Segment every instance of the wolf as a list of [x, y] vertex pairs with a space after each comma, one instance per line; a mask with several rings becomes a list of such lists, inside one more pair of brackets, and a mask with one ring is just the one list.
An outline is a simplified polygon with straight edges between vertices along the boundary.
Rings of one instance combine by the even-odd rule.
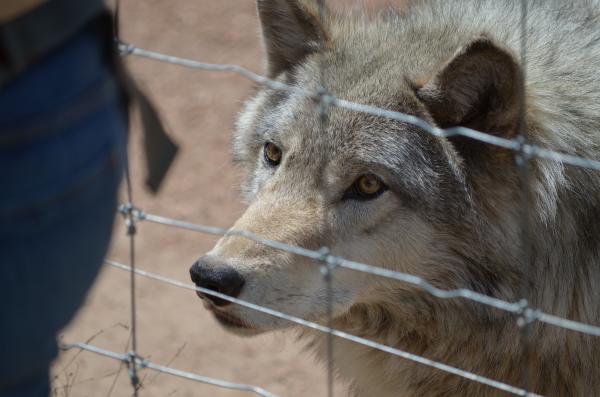
[[[326, 108], [327, 120], [321, 118], [318, 102], [296, 90], [279, 91], [263, 87], [246, 104], [238, 119], [233, 143], [236, 161], [248, 174], [242, 190], [249, 206], [233, 227], [274, 240], [310, 249], [329, 247], [333, 255], [419, 276], [440, 289], [467, 288], [492, 297], [513, 302], [525, 298], [531, 307], [566, 318], [600, 326], [600, 173], [540, 158], [529, 158], [529, 194], [523, 193], [519, 168], [512, 151], [458, 136], [434, 136], [411, 124], [336, 107]], [[524, 128], [530, 143], [551, 150], [593, 159], [600, 159], [600, 1], [528, 0], [525, 47], [521, 40], [521, 2], [510, 0], [422, 0], [408, 7], [368, 15], [363, 12], [334, 10], [314, 0], [257, 0], [257, 6], [264, 44], [267, 76], [286, 85], [316, 92], [322, 86], [335, 97], [414, 115], [439, 128], [466, 127], [511, 140]], [[337, 267], [330, 282], [334, 328], [547, 396], [600, 396], [600, 339], [536, 322], [530, 323], [523, 339], [515, 315], [462, 299], [440, 300], [413, 285]], [[225, 236], [190, 268], [192, 280], [201, 286], [315, 322], [325, 323], [327, 287], [315, 261], [231, 234]], [[336, 373], [350, 384], [351, 393], [358, 396], [505, 396], [505, 392], [345, 340], [334, 339], [333, 354]], [[199, 294], [221, 325], [238, 335], [250, 335], [291, 327], [284, 320]], [[326, 336], [310, 330], [298, 330], [298, 337], [321, 358], [325, 358]], [[529, 224], [529, 255], [523, 255], [522, 226], [524, 218]]]

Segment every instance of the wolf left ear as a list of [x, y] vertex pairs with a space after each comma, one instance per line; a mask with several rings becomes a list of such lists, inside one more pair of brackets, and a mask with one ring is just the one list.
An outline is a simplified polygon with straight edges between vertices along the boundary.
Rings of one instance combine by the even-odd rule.
[[303, 60], [306, 56], [319, 50], [327, 40], [327, 36], [324, 25], [320, 19], [329, 13], [324, 5], [320, 11], [316, 0], [257, 0], [257, 5], [267, 56], [267, 73], [269, 77], [274, 78], [280, 73], [291, 68]]
[[[522, 73], [519, 65], [513, 56], [505, 49], [497, 45], [489, 38], [482, 36], [462, 48], [431, 78], [421, 87], [416, 90], [418, 98], [424, 103], [439, 127], [444, 128], [462, 126], [491, 134], [508, 138], [514, 137], [517, 133], [520, 110], [520, 89], [522, 82]], [[468, 146], [472, 143], [457, 137], [459, 152], [477, 150]]]

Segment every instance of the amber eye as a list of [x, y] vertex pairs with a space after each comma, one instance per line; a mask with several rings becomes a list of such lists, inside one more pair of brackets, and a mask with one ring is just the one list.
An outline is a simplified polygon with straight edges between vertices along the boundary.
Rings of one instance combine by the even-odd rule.
[[368, 196], [375, 194], [381, 189], [382, 185], [378, 178], [372, 175], [363, 175], [357, 179], [356, 183], [358, 192], [363, 195]]
[[267, 142], [264, 147], [264, 156], [265, 160], [268, 164], [272, 166], [276, 166], [280, 163], [282, 155], [282, 151], [278, 146], [271, 142]]
[[347, 190], [344, 196], [345, 199], [366, 200], [374, 199], [383, 193], [388, 187], [376, 176], [372, 174], [365, 174], [356, 179], [352, 186]]

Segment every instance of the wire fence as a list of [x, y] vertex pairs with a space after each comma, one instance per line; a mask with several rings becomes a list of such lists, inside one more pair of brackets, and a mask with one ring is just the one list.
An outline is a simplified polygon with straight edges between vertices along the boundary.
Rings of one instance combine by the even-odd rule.
[[[192, 223], [146, 212], [134, 205], [129, 168], [127, 164], [125, 176], [128, 202], [118, 208], [126, 223], [129, 242], [129, 265], [109, 260], [105, 261], [107, 265], [130, 272], [131, 352], [124, 354], [112, 352], [84, 343], [63, 345], [62, 349], [81, 349], [120, 361], [128, 366], [134, 396], [138, 395], [140, 385], [139, 371], [148, 369], [220, 387], [248, 392], [267, 397], [276, 395], [256, 386], [234, 383], [190, 373], [159, 365], [145, 359], [138, 354], [137, 343], [135, 278], [140, 276], [180, 288], [192, 290], [214, 297], [327, 334], [328, 383], [327, 392], [329, 397], [333, 397], [333, 337], [342, 338], [398, 357], [515, 395], [542, 397], [530, 390], [530, 370], [526, 364], [523, 370], [523, 387], [518, 387], [439, 362], [333, 328], [331, 283], [337, 267], [369, 274], [413, 285], [439, 299], [463, 299], [514, 314], [516, 323], [520, 326], [524, 357], [528, 358], [532, 341], [528, 331], [532, 323], [539, 322], [570, 331], [600, 337], [600, 327], [556, 316], [530, 306], [526, 299], [510, 302], [464, 288], [448, 290], [438, 288], [421, 277], [374, 266], [331, 255], [329, 249], [313, 250], [267, 239], [259, 235], [243, 230], [227, 229]], [[199, 287], [136, 268], [135, 257], [135, 236], [139, 222], [149, 222], [191, 231], [223, 236], [240, 236], [269, 247], [309, 258], [321, 264], [320, 270], [327, 288], [327, 326], [319, 324], [205, 288]], [[531, 254], [529, 215], [530, 176], [529, 171], [530, 161], [536, 158], [600, 172], [600, 161], [553, 151], [528, 143], [524, 119], [524, 85], [521, 89], [521, 115], [519, 135], [513, 139], [506, 139], [463, 127], [441, 129], [411, 115], [345, 100], [329, 94], [320, 75], [321, 88], [313, 91], [272, 80], [238, 65], [209, 63], [176, 57], [144, 49], [119, 40], [118, 45], [122, 56], [136, 56], [204, 71], [235, 73], [259, 85], [278, 91], [289, 91], [313, 99], [317, 105], [322, 129], [326, 128], [329, 109], [333, 107], [341, 108], [411, 124], [436, 137], [461, 136], [513, 151], [520, 174], [522, 194], [521, 256], [527, 268], [523, 269], [524, 275], [529, 273]], [[527, 0], [521, 0], [521, 65], [526, 71], [527, 53]], [[525, 282], [521, 291], [523, 298], [529, 294]], [[319, 16], [322, 16], [322, 1], [319, 1]], [[119, 9], [117, 0], [116, 17]]]

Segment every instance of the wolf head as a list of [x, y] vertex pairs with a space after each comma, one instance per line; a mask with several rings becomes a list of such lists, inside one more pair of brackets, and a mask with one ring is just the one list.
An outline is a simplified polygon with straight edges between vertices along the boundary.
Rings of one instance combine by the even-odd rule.
[[[433, 136], [413, 125], [335, 107], [325, 109], [327, 116], [322, 118], [318, 101], [294, 91], [277, 91], [264, 88], [248, 101], [238, 121], [234, 144], [236, 160], [249, 172], [243, 189], [249, 206], [232, 229], [249, 231], [272, 240], [311, 249], [328, 247], [334, 255], [420, 276], [444, 288], [467, 287], [488, 293], [504, 288], [496, 273], [509, 271], [488, 258], [478, 241], [483, 221], [475, 210], [484, 189], [490, 197], [490, 180], [515, 181], [511, 158], [507, 154], [469, 140]], [[519, 110], [520, 69], [512, 54], [485, 35], [476, 35], [432, 45], [418, 38], [418, 30], [404, 32], [395, 17], [371, 22], [356, 16], [336, 15], [313, 0], [257, 0], [264, 41], [268, 77], [311, 92], [325, 86], [328, 93], [347, 100], [411, 114], [439, 127], [464, 126], [502, 136], [516, 135]], [[198, 285], [306, 319], [322, 321], [326, 313], [326, 285], [319, 270], [320, 263], [237, 236], [225, 236], [191, 268], [192, 279]], [[393, 302], [417, 320], [418, 293], [410, 286], [345, 269], [333, 269], [332, 298], [334, 316], [339, 319], [363, 305]], [[290, 325], [282, 320], [204, 296], [218, 320], [230, 330], [245, 334], [280, 328]], [[501, 203], [514, 200], [513, 190], [498, 190], [484, 205], [488, 215], [507, 224], [516, 216]]]

